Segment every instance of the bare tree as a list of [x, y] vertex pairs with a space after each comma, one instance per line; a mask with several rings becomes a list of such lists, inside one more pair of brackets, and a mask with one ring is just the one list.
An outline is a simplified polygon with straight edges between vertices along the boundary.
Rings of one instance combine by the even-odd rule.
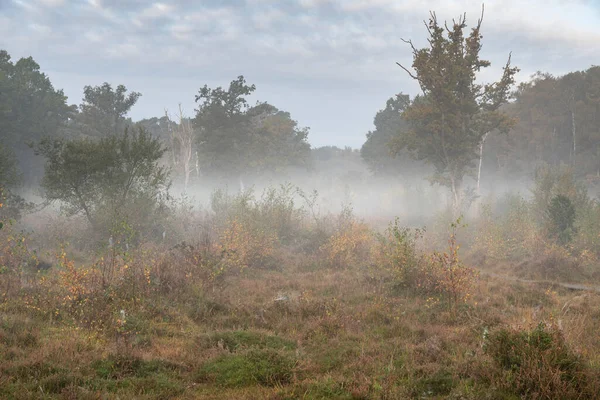
[[[189, 184], [189, 180], [192, 169], [192, 158], [194, 139], [194, 133], [190, 119], [185, 117], [180, 103], [177, 117], [179, 120], [177, 126], [170, 128], [169, 130], [172, 146], [172, 152], [175, 166], [182, 170], [184, 177], [184, 190], [187, 190]], [[167, 110], [166, 115], [168, 120], [171, 120]]]

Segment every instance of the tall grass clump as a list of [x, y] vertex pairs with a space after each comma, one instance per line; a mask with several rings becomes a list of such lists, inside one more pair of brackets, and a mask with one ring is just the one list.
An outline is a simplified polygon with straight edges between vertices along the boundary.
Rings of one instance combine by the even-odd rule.
[[512, 328], [498, 330], [490, 334], [484, 345], [485, 352], [491, 357], [495, 368], [492, 372], [492, 380], [494, 384], [506, 391], [522, 398], [551, 399], [570, 399], [593, 398], [598, 394], [593, 388], [597, 385], [587, 366], [585, 360], [571, 350], [565, 341], [561, 331], [555, 326], [549, 326], [541, 323], [532, 330], [527, 330]]

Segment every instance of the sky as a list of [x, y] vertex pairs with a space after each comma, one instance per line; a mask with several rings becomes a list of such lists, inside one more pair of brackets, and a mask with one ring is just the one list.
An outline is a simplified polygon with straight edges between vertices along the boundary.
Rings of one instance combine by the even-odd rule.
[[[165, 108], [174, 111], [180, 103], [187, 115], [194, 115], [194, 97], [202, 85], [226, 87], [241, 74], [257, 88], [250, 101], [266, 101], [289, 113], [300, 125], [310, 127], [309, 141], [314, 146], [333, 145], [360, 148], [378, 110], [384, 108], [387, 99], [400, 92], [413, 96], [419, 92], [418, 86], [395, 62], [410, 66], [412, 61], [411, 48], [401, 39], [411, 39], [418, 49], [427, 45], [424, 22], [434, 10], [439, 20], [452, 20], [466, 12], [468, 27], [474, 26], [481, 13], [481, 2], [452, 0], [166, 0], [158, 2], [134, 0], [0, 0], [0, 49], [6, 49], [13, 59], [32, 56], [50, 78], [55, 88], [64, 90], [71, 104], [80, 104], [84, 85], [123, 84], [130, 90], [141, 92], [142, 96], [129, 115], [135, 120], [164, 115]], [[519, 67], [518, 81], [526, 81], [536, 70], [559, 75], [600, 64], [600, 0], [492, 0], [485, 2], [481, 56], [493, 64], [481, 73], [482, 83], [498, 78], [510, 52], [513, 64]]]

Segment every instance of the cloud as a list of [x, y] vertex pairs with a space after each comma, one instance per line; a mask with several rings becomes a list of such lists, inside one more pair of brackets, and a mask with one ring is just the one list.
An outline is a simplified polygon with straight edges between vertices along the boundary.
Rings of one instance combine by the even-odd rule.
[[[466, 11], [468, 25], [475, 23], [481, 12], [480, 3], [462, 0], [206, 0], [201, 2], [190, 0], [20, 0], [0, 0], [0, 47], [8, 50], [14, 58], [31, 55], [41, 64], [65, 76], [83, 71], [100, 84], [109, 76], [118, 77], [125, 85], [131, 79], [143, 86], [131, 89], [143, 92], [155, 92], [159, 81], [175, 77], [188, 82], [194, 89], [180, 95], [179, 101], [188, 96], [192, 99], [195, 88], [205, 83], [226, 84], [237, 75], [243, 74], [266, 88], [263, 99], [273, 96], [284, 103], [276, 105], [302, 115], [315, 130], [331, 131], [332, 127], [323, 122], [324, 116], [310, 122], [311, 98], [322, 99], [331, 93], [342, 93], [346, 96], [355, 96], [356, 110], [330, 116], [334, 120], [358, 118], [363, 109], [372, 114], [384, 105], [388, 97], [400, 91], [414, 93], [417, 87], [395, 63], [411, 64], [411, 50], [401, 39], [412, 39], [417, 47], [426, 46], [426, 31], [422, 21], [435, 9], [440, 20], [451, 20]], [[492, 67], [480, 75], [483, 80], [490, 80], [498, 77], [509, 53], [513, 51], [513, 62], [522, 69], [521, 81], [537, 70], [560, 74], [589, 67], [600, 53], [600, 5], [584, 0], [487, 0], [482, 32], [484, 36], [482, 56], [492, 61]], [[372, 116], [363, 121], [354, 120], [355, 131], [347, 131], [359, 138], [371, 125]], [[164, 105], [153, 107], [146, 95], [144, 114], [160, 113]], [[302, 95], [278, 97], [277, 86]], [[80, 89], [68, 94], [73, 98], [81, 98]], [[156, 102], [171, 101], [159, 97]]]

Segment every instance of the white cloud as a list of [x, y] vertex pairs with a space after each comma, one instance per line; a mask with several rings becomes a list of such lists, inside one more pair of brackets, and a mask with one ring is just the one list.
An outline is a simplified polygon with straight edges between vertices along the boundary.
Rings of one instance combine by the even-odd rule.
[[30, 29], [35, 32], [42, 35], [46, 35], [51, 34], [52, 30], [49, 26], [35, 23], [32, 23], [28, 25]]
[[151, 6], [145, 9], [140, 13], [140, 17], [145, 18], [156, 18], [168, 15], [174, 11], [175, 7], [171, 5], [159, 2], [151, 4]]
[[49, 7], [57, 7], [64, 6], [66, 2], [65, 0], [38, 0], [38, 2], [44, 6]]
[[286, 14], [279, 10], [275, 9], [269, 9], [262, 12], [257, 12], [252, 15], [252, 20], [255, 27], [261, 30], [267, 30], [271, 28], [276, 23], [281, 21], [285, 18]]
[[[298, 85], [309, 94], [321, 99], [325, 93], [372, 84], [368, 94], [361, 90], [361, 96], [381, 97], [381, 105], [395, 92], [416, 90], [414, 84], [394, 62], [411, 63], [411, 49], [399, 39], [413, 39], [418, 47], [426, 45], [426, 30], [422, 23], [430, 10], [436, 10], [440, 20], [451, 20], [466, 11], [469, 28], [475, 23], [481, 11], [481, 3], [464, 0], [248, 0], [241, 4], [225, 6], [223, 1], [160, 0], [156, 1], [128, 0], [9, 0], [7, 10], [0, 15], [0, 47], [16, 55], [32, 55], [44, 68], [45, 60], [53, 59], [53, 68], [68, 72], [82, 70], [97, 74], [100, 83], [105, 75], [125, 76], [123, 71], [131, 71], [142, 87], [131, 88], [143, 92], [156, 90], [156, 81], [174, 75], [197, 85], [197, 79], [212, 79], [225, 84], [238, 74], [244, 74], [252, 81], [275, 87], [282, 84]], [[513, 62], [523, 70], [519, 77], [526, 80], [531, 72], [539, 69], [557, 74], [588, 67], [597, 60], [600, 49], [600, 4], [594, 8], [590, 0], [486, 0], [482, 57], [492, 60], [492, 66], [480, 75], [485, 82], [497, 78], [509, 52], [513, 49]], [[160, 79], [143, 79], [149, 73]], [[181, 93], [180, 101], [191, 93]], [[331, 118], [345, 118], [341, 114]]]

